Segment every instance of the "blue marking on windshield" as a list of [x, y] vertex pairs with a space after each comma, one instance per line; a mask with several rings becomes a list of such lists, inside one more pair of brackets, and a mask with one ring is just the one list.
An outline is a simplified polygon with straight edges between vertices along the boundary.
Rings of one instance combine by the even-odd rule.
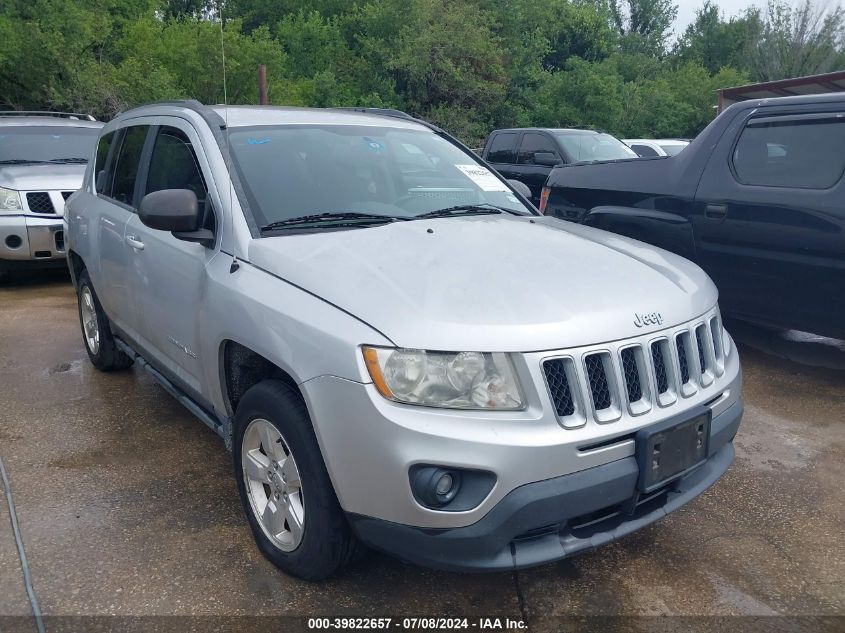
[[269, 137], [265, 137], [265, 138], [258, 139], [252, 138], [248, 138], [247, 143], [250, 145], [260, 145], [264, 144], [269, 143], [271, 139]]
[[367, 145], [368, 150], [374, 153], [380, 154], [385, 150], [385, 146], [382, 142], [374, 140], [368, 137], [363, 137], [363, 139]]

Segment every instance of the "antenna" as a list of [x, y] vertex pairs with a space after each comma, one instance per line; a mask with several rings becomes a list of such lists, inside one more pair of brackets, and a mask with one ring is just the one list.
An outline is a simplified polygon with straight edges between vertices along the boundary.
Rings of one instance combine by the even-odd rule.
[[[225, 142], [225, 152], [224, 161], [230, 175], [227, 184], [229, 199], [229, 212], [232, 213], [233, 209], [233, 201], [231, 175], [232, 171], [231, 166], [229, 140], [228, 133], [229, 129], [228, 120], [228, 101], [226, 75], [225, 54], [223, 4], [220, 3], [220, 24], [221, 46], [221, 52], [224, 101], [224, 118], [226, 130], [224, 134]], [[237, 240], [233, 239], [232, 246], [232, 255], [233, 259], [230, 268], [230, 274], [236, 272], [240, 267], [237, 256]]]

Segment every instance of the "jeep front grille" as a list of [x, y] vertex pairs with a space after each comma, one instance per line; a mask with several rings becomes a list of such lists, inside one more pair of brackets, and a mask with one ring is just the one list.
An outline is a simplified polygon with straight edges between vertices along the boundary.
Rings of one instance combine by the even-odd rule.
[[66, 201], [74, 192], [72, 191], [63, 191], [62, 193], [61, 191], [62, 198]]
[[26, 194], [27, 202], [31, 213], [50, 214], [56, 213], [49, 195], [47, 192], [30, 192]]
[[561, 356], [542, 359], [542, 370], [556, 415], [564, 427], [575, 428], [592, 420], [601, 424], [617, 421], [624, 415], [641, 415], [656, 406], [664, 408], [673, 406], [683, 399], [711, 388], [716, 378], [724, 373], [724, 351], [721, 338], [722, 330], [718, 315], [711, 312], [704, 320], [633, 339], [562, 352]]

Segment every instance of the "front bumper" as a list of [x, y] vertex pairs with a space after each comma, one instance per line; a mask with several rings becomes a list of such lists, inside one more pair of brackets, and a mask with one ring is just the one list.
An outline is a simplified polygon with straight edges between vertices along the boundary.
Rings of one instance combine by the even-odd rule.
[[417, 564], [454, 571], [491, 571], [521, 568], [562, 559], [617, 539], [652, 523], [687, 503], [710, 487], [726, 472], [734, 457], [732, 440], [739, 426], [743, 410], [742, 400], [738, 400], [711, 421], [710, 450], [707, 461], [684, 477], [645, 498], [636, 498], [638, 471], [636, 458], [632, 456], [578, 472], [522, 486], [510, 492], [479, 521], [469, 526], [450, 529], [419, 528], [358, 515], [348, 515], [353, 527], [361, 540], [372, 547]]
[[[420, 528], [441, 529], [461, 528], [477, 523], [511, 492], [523, 486], [602, 466], [636, 455], [633, 433], [705, 406], [715, 419], [740, 399], [741, 377], [739, 358], [729, 337], [725, 334], [725, 349], [729, 350], [721, 377], [679, 397], [674, 404], [652, 406], [650, 411], [633, 415], [626, 413], [616, 421], [601, 423], [592, 420], [578, 428], [564, 428], [555, 413], [542, 371], [543, 359], [557, 354], [552, 352], [531, 352], [512, 357], [527, 403], [525, 410], [508, 412], [437, 409], [393, 403], [380, 396], [374, 385], [326, 375], [308, 380], [301, 385], [325, 462], [341, 507], [349, 513]], [[424, 507], [413, 496], [408, 473], [418, 463], [494, 474], [496, 483], [483, 500], [476, 496], [477, 504], [437, 510]], [[652, 338], [674, 334], [674, 329], [646, 334], [644, 344]]]
[[63, 222], [61, 217], [47, 217], [16, 215], [12, 216], [0, 215], [0, 259], [9, 262], [31, 262], [36, 261], [60, 267], [65, 265], [65, 252]]

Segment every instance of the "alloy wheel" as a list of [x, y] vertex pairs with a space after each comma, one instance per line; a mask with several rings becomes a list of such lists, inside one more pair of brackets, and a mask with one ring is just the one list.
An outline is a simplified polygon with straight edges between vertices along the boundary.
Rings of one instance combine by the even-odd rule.
[[94, 300], [91, 290], [88, 286], [83, 286], [81, 293], [80, 307], [82, 318], [82, 325], [86, 344], [90, 352], [94, 355], [98, 354], [100, 343], [100, 338], [98, 322]]
[[279, 431], [267, 420], [259, 418], [251, 421], [245, 431], [241, 448], [242, 475], [253, 513], [264, 533], [276, 547], [285, 552], [293, 551], [300, 545], [304, 532], [305, 510], [301, 479], [297, 465], [288, 445]]

